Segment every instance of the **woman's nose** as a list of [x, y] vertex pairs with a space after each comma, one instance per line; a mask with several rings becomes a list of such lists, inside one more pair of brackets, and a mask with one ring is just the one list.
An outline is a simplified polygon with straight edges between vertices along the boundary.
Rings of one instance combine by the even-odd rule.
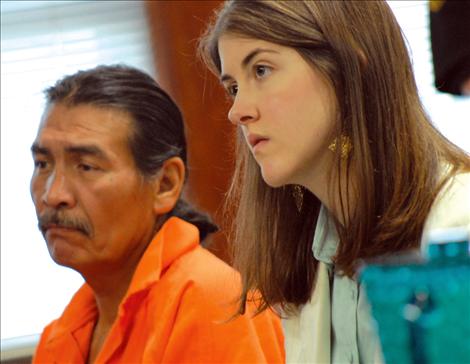
[[232, 107], [229, 109], [228, 118], [232, 124], [239, 125], [249, 123], [255, 121], [259, 118], [259, 112], [255, 102], [254, 98], [247, 95], [242, 95], [239, 91], [235, 97]]

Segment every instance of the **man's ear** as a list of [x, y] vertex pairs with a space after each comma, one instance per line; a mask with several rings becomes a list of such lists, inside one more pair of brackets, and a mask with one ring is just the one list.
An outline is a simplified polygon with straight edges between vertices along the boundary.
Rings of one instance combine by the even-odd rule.
[[184, 184], [185, 176], [185, 168], [184, 163], [180, 157], [172, 157], [164, 162], [154, 181], [154, 201], [153, 206], [155, 215], [162, 215], [167, 213], [173, 209], [179, 198]]

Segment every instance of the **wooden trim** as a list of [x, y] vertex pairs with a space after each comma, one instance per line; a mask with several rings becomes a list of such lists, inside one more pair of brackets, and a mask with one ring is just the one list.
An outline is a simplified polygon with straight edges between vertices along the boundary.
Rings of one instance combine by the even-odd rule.
[[[222, 1], [146, 1], [158, 81], [165, 90], [171, 94], [182, 110], [186, 120], [189, 158], [189, 179], [185, 197], [193, 204], [212, 215], [216, 223], [221, 227], [222, 221], [222, 207], [224, 196], [229, 184], [233, 168], [233, 151], [234, 129], [227, 120], [228, 106], [222, 88], [215, 76], [208, 71], [196, 54], [197, 40], [204, 30], [215, 9], [220, 5]], [[228, 262], [227, 242], [223, 233], [216, 233], [209, 249]]]

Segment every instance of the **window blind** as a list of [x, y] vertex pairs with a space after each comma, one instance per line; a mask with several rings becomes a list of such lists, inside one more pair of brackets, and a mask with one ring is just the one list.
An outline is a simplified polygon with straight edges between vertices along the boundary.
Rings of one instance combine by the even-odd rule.
[[412, 1], [405, 1], [387, 0], [398, 21], [407, 40], [412, 61], [415, 77], [423, 104], [434, 125], [450, 140], [468, 152], [470, 152], [470, 97], [460, 97], [438, 92], [434, 85], [434, 80], [429, 23], [429, 4], [428, 0]]

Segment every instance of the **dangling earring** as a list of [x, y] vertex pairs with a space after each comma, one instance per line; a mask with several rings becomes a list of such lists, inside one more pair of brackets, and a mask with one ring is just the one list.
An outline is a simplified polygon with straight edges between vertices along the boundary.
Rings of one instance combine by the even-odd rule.
[[[345, 135], [341, 135], [340, 139], [341, 153], [341, 155], [340, 153], [342, 159], [346, 159], [349, 155], [353, 147], [351, 141], [349, 137]], [[335, 138], [332, 143], [327, 148], [333, 152], [337, 151], [338, 138]]]
[[294, 198], [294, 201], [298, 211], [300, 212], [302, 208], [304, 195], [304, 191], [302, 187], [299, 185], [294, 185], [293, 188], [292, 194]]

